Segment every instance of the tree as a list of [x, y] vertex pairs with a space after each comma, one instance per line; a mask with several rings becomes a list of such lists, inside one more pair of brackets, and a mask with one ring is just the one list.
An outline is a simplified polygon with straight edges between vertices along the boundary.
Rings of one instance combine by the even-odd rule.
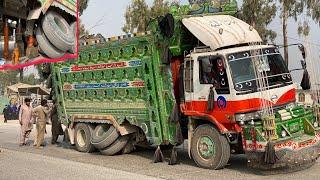
[[80, 19], [79, 21], [79, 37], [81, 37], [85, 35], [89, 35], [89, 31], [86, 29], [84, 25], [81, 21]]
[[78, 8], [79, 10], [80, 15], [82, 15], [84, 10], [88, 7], [89, 0], [79, 0]]
[[[162, 16], [168, 13], [170, 9], [170, 5], [169, 2], [162, 0], [154, 0], [153, 5], [150, 10], [150, 18], [152, 19], [156, 18], [160, 16]], [[176, 3], [175, 1], [174, 3]]]
[[[288, 53], [288, 42], [287, 23], [288, 19], [292, 17], [299, 25], [297, 30], [299, 35], [308, 36], [310, 31], [309, 22], [310, 21], [306, 20], [308, 17], [314, 20], [315, 22], [320, 23], [320, 1], [318, 0], [280, 0], [281, 5], [282, 9], [281, 8], [282, 15], [281, 13], [283, 32], [284, 54], [284, 58], [287, 65], [288, 65], [289, 54]], [[298, 18], [302, 15], [306, 17], [304, 21], [299, 20], [302, 18]]]
[[17, 70], [10, 70], [6, 71], [0, 71], [0, 80], [1, 84], [0, 86], [1, 90], [0, 91], [4, 92], [4, 90], [5, 90], [7, 86], [14, 84], [18, 82], [18, 78], [17, 77], [19, 73], [19, 71]]
[[276, 32], [272, 31], [266, 27], [271, 23], [274, 18], [276, 14], [277, 9], [276, 8], [276, 4], [274, 0], [270, 0], [266, 1], [262, 0], [244, 0], [243, 3], [241, 10], [241, 13], [239, 14], [239, 18], [243, 20], [252, 26], [257, 30], [261, 37], [264, 42], [270, 41], [274, 41], [277, 35]]
[[125, 19], [126, 23], [122, 29], [123, 31], [127, 33], [130, 32], [130, 33], [137, 32], [142, 32], [146, 30], [147, 24], [149, 22], [150, 18], [149, 10], [145, 0], [132, 0], [131, 4], [127, 7], [125, 14]]
[[162, 0], [155, 0], [153, 1], [153, 5], [149, 8], [145, 1], [146, 0], [132, 0], [131, 4], [127, 7], [124, 17], [126, 22], [122, 29], [124, 32], [129, 33], [138, 32], [142, 32], [146, 31], [147, 26], [150, 20], [164, 15], [168, 13], [171, 5], [179, 5], [179, 1], [174, 1], [170, 4], [168, 1]]

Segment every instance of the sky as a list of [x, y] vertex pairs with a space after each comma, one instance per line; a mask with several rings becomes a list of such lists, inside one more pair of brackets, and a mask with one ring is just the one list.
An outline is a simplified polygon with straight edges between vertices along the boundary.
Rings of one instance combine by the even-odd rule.
[[[130, 3], [130, 0], [118, 0], [110, 2], [110, 0], [89, 0], [88, 8], [85, 10], [84, 14], [80, 17], [86, 28], [93, 34], [100, 33], [106, 37], [116, 36], [124, 34], [121, 29], [125, 22], [124, 15], [126, 8]], [[319, 62], [320, 56], [320, 26], [312, 22], [311, 24], [310, 41], [314, 44], [317, 51], [314, 54]], [[289, 19], [288, 28], [289, 43], [303, 43], [303, 39], [298, 36], [297, 31], [297, 23], [293, 19]], [[301, 67], [300, 64], [301, 55], [297, 47], [290, 47], [289, 50], [289, 69], [297, 68]], [[269, 28], [277, 32], [276, 44], [282, 44], [282, 28], [281, 21], [278, 14], [275, 19], [269, 26]], [[293, 72], [294, 81], [299, 82], [301, 78], [301, 72]], [[180, 0], [180, 4], [187, 4], [189, 0]], [[147, 4], [151, 6], [153, 1], [154, 0], [146, 0]], [[239, 7], [243, 1], [239, 0]], [[318, 67], [320, 67], [320, 63], [318, 63]]]

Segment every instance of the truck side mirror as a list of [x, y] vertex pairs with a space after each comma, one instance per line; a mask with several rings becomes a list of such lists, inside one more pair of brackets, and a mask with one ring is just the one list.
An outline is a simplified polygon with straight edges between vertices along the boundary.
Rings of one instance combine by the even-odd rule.
[[303, 59], [307, 58], [306, 57], [306, 54], [304, 45], [300, 44], [299, 46], [298, 44], [298, 47], [301, 52]]
[[301, 86], [303, 90], [307, 90], [311, 89], [311, 86], [309, 74], [307, 70], [308, 69], [304, 69], [303, 77], [300, 85]]

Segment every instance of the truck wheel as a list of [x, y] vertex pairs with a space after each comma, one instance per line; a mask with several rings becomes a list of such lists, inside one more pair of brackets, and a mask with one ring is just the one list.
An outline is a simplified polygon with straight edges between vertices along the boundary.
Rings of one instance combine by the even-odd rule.
[[100, 150], [100, 152], [104, 155], [111, 156], [116, 154], [120, 152], [126, 145], [128, 143], [129, 137], [127, 134], [126, 136], [122, 136], [120, 137], [113, 143], [108, 147], [103, 150]]
[[49, 41], [57, 48], [65, 52], [69, 50], [74, 46], [75, 40], [74, 35], [69, 25], [65, 19], [60, 15], [56, 12], [52, 11], [48, 11], [42, 21], [42, 27], [45, 34]]
[[227, 164], [229, 160], [231, 155], [230, 146], [230, 145], [226, 137], [222, 135], [220, 137], [222, 144], [224, 154], [223, 152], [223, 158], [221, 163], [220, 166], [223, 166], [221, 168], [225, 167]]
[[[220, 133], [213, 127], [207, 124], [205, 124], [198, 127], [197, 127], [192, 138], [191, 147], [191, 154], [196, 164], [200, 167], [210, 169], [220, 169], [224, 167], [227, 163], [229, 159], [230, 153], [230, 148], [228, 143], [224, 136], [220, 135]], [[229, 146], [229, 151], [228, 149]]]
[[39, 27], [36, 32], [36, 37], [39, 47], [41, 53], [43, 53], [50, 58], [52, 58], [52, 59], [61, 57], [65, 54], [63, 53], [65, 52], [61, 51], [52, 45], [48, 40], [40, 27]]
[[95, 148], [91, 143], [90, 141], [92, 136], [93, 128], [91, 125], [86, 124], [82, 123], [78, 123], [75, 128], [75, 145], [77, 150], [81, 152], [85, 152], [89, 153], [94, 151], [95, 149]]
[[116, 141], [119, 136], [119, 134], [115, 127], [111, 125], [108, 125], [104, 124], [102, 125], [98, 125], [94, 130], [92, 136], [91, 143], [98, 149], [104, 149], [112, 144], [112, 143]]
[[70, 50], [70, 52], [74, 54], [75, 52], [76, 54], [77, 46], [77, 42], [76, 38], [77, 40], [77, 35], [76, 28], [77, 22], [73, 22], [70, 26], [70, 27], [75, 39], [75, 43], [74, 44]]

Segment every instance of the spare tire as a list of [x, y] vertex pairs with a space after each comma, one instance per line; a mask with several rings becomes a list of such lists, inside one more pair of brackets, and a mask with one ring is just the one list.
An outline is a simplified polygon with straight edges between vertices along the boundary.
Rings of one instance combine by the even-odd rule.
[[126, 145], [128, 143], [129, 137], [127, 134], [126, 136], [122, 136], [120, 137], [113, 143], [108, 147], [103, 150], [100, 150], [100, 152], [104, 155], [111, 156], [116, 154], [120, 152]]
[[77, 52], [77, 32], [75, 31], [77, 31], [76, 27], [77, 25], [77, 21], [72, 23], [71, 23], [70, 27], [72, 32], [73, 32], [73, 33], [75, 40], [74, 44], [70, 50], [70, 52], [74, 54], [75, 53]]
[[52, 11], [48, 11], [42, 21], [42, 28], [46, 36], [51, 43], [57, 48], [65, 52], [69, 50], [74, 46], [75, 42], [75, 40], [74, 35], [69, 25], [65, 19], [60, 15], [56, 12]]
[[65, 53], [62, 51], [53, 46], [48, 40], [40, 27], [39, 27], [36, 32], [36, 37], [39, 47], [41, 53], [43, 53], [50, 58], [52, 58], [53, 59], [62, 57]]
[[92, 136], [91, 143], [98, 149], [104, 149], [109, 146], [114, 142], [116, 141], [119, 136], [120, 135], [115, 127], [111, 125], [104, 124], [102, 125], [98, 125], [94, 130]]

